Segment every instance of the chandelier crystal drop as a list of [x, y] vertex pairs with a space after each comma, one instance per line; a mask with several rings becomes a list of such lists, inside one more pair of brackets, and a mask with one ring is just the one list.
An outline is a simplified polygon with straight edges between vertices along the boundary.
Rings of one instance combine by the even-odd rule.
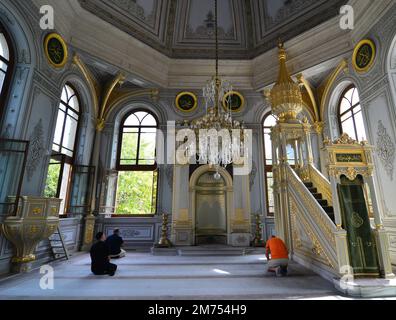
[[[199, 150], [197, 156], [200, 164], [208, 164], [216, 169], [215, 179], [220, 179], [221, 177], [218, 172], [221, 166], [226, 167], [234, 162], [235, 159], [241, 157], [246, 151], [243, 134], [244, 124], [238, 121], [233, 119], [231, 106], [233, 89], [232, 85], [229, 81], [221, 79], [219, 75], [219, 52], [218, 29], [218, 11], [217, 0], [215, 0], [215, 20], [214, 31], [216, 47], [216, 68], [215, 75], [207, 82], [202, 91], [205, 102], [206, 115], [202, 117], [194, 120], [190, 123], [190, 128], [194, 130], [199, 136]], [[202, 135], [202, 130], [205, 130], [205, 136]]]

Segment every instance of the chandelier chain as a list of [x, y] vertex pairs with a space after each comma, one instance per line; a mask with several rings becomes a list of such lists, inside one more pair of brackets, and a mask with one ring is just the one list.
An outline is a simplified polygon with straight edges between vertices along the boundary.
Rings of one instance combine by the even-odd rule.
[[230, 82], [220, 78], [219, 71], [219, 60], [220, 56], [219, 47], [219, 26], [218, 21], [219, 13], [218, 0], [214, 0], [214, 31], [211, 35], [215, 37], [215, 75], [206, 84], [203, 88], [203, 95], [205, 102], [206, 115], [192, 121], [189, 125], [199, 137], [199, 150], [198, 152], [193, 148], [186, 147], [186, 152], [189, 156], [198, 158], [200, 164], [206, 163], [216, 168], [217, 173], [214, 178], [220, 179], [218, 171], [221, 166], [225, 167], [231, 164], [236, 160], [239, 161], [242, 154], [246, 157], [247, 151], [245, 143], [245, 131], [242, 137], [236, 133], [245, 130], [244, 123], [233, 119], [232, 115], [231, 104], [232, 94], [233, 90]]
[[218, 31], [218, 2], [219, 1], [215, 0], [215, 33], [216, 51], [216, 79], [220, 78], [219, 77], [219, 50]]

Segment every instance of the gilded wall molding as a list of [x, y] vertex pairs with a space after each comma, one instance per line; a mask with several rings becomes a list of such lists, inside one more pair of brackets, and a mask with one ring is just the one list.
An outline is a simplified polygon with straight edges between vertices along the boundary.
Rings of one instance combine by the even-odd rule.
[[314, 118], [315, 122], [320, 121], [320, 113], [319, 109], [314, 92], [312, 87], [308, 80], [301, 74], [298, 74], [297, 77], [298, 82], [302, 84], [305, 88], [310, 99], [312, 106], [314, 114]]
[[90, 89], [93, 101], [95, 113], [95, 117], [98, 117], [99, 113], [99, 103], [98, 99], [99, 95], [99, 88], [98, 84], [87, 67], [78, 55], [74, 55], [73, 58], [73, 62], [79, 69], [83, 75]]
[[334, 70], [327, 79], [324, 85], [317, 90], [321, 93], [319, 98], [320, 100], [320, 120], [326, 119], [325, 118], [326, 103], [328, 102], [330, 94], [331, 94], [331, 90], [337, 78], [343, 71], [348, 70], [348, 61], [345, 59], [343, 59]]
[[108, 100], [103, 117], [103, 120], [106, 121], [109, 117], [115, 108], [118, 107], [120, 102], [126, 99], [130, 99], [140, 97], [148, 96], [154, 101], [156, 101], [159, 97], [160, 92], [159, 89], [140, 89], [132, 91], [124, 92], [118, 90], [116, 91], [114, 90]]

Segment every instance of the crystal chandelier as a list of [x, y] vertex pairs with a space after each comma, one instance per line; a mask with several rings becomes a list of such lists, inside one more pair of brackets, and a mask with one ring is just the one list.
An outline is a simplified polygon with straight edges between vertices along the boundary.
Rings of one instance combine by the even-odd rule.
[[[239, 134], [244, 131], [244, 124], [232, 119], [232, 110], [231, 105], [233, 88], [230, 82], [220, 78], [219, 73], [219, 52], [218, 29], [218, 9], [217, 0], [215, 0], [215, 23], [214, 28], [216, 48], [216, 66], [215, 75], [208, 81], [203, 89], [203, 96], [205, 100], [206, 115], [202, 117], [194, 120], [190, 123], [190, 128], [200, 135], [199, 144], [199, 150], [197, 156], [200, 164], [208, 164], [212, 167], [216, 168], [215, 178], [220, 179], [218, 171], [221, 166], [226, 167], [234, 162], [235, 159], [240, 157], [245, 150], [244, 141], [244, 136]], [[202, 136], [202, 130], [205, 130], [205, 137]], [[232, 133], [238, 133], [238, 136], [234, 134]]]

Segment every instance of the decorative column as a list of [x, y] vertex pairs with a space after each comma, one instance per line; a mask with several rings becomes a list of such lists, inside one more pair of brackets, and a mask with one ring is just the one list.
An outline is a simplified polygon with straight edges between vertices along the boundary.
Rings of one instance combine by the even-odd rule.
[[307, 118], [304, 118], [303, 126], [304, 132], [304, 136], [305, 144], [307, 149], [308, 165], [313, 165], [313, 153], [312, 149], [311, 130], [311, 126], [309, 123]]
[[[92, 200], [91, 205], [91, 210], [85, 213], [84, 219], [83, 236], [82, 244], [80, 250], [83, 251], [89, 251], [94, 240], [94, 236], [95, 224], [96, 218], [94, 214], [96, 212], [98, 204], [97, 201], [97, 185], [99, 170], [96, 170], [94, 177], [93, 190]], [[102, 132], [104, 128], [105, 122], [97, 120], [95, 136], [94, 137], [94, 144], [91, 159], [91, 164], [96, 168], [98, 168]]]
[[339, 180], [334, 174], [330, 174], [330, 180], [332, 193], [333, 203], [332, 205], [334, 210], [335, 220], [337, 230], [335, 233], [336, 248], [338, 264], [339, 268], [339, 273], [344, 276], [350, 272], [350, 268], [345, 267], [350, 265], [349, 254], [348, 249], [348, 245], [347, 232], [342, 227], [342, 219], [339, 199], [337, 187]]
[[[269, 92], [265, 92], [266, 97], [270, 100], [273, 114], [279, 118], [277, 125], [273, 128], [272, 135], [276, 137], [277, 145], [272, 146], [279, 149], [279, 161], [276, 176], [274, 173], [274, 180], [279, 192], [279, 204], [275, 209], [275, 219], [278, 236], [284, 240], [291, 252], [293, 247], [289, 207], [287, 178], [286, 171], [288, 163], [286, 147], [289, 142], [301, 138], [301, 122], [296, 118], [303, 111], [303, 101], [301, 91], [299, 86], [291, 77], [287, 69], [286, 62], [287, 55], [283, 45], [283, 43], [279, 43], [279, 74], [278, 79], [275, 85]], [[296, 161], [298, 161], [297, 156], [298, 151], [296, 145], [293, 146], [296, 156]]]
[[94, 241], [94, 234], [96, 218], [93, 214], [89, 214], [84, 217], [84, 222], [83, 241], [81, 251], [89, 251]]
[[372, 200], [372, 204], [374, 213], [375, 227], [376, 225], [374, 232], [377, 244], [381, 271], [382, 271], [382, 276], [387, 279], [396, 277], [393, 273], [391, 261], [389, 253], [389, 238], [388, 234], [384, 228], [382, 218], [380, 214], [380, 209], [378, 203], [378, 199], [373, 176], [369, 174], [365, 180], [368, 184], [370, 189], [370, 195]]
[[[172, 217], [171, 234], [171, 241], [177, 246], [191, 246], [195, 244], [195, 230], [194, 226], [195, 222], [193, 221], [195, 209], [195, 190], [194, 186], [190, 186], [189, 175], [189, 165], [180, 165], [178, 164], [174, 166], [173, 173]], [[189, 186], [189, 188], [180, 188], [180, 186]]]
[[320, 158], [320, 164], [321, 168], [325, 168], [324, 162], [323, 149], [324, 146], [323, 141], [323, 137], [324, 123], [318, 121], [314, 123], [313, 128], [313, 129], [317, 136], [317, 143], [318, 141], [317, 147], [319, 152]]

